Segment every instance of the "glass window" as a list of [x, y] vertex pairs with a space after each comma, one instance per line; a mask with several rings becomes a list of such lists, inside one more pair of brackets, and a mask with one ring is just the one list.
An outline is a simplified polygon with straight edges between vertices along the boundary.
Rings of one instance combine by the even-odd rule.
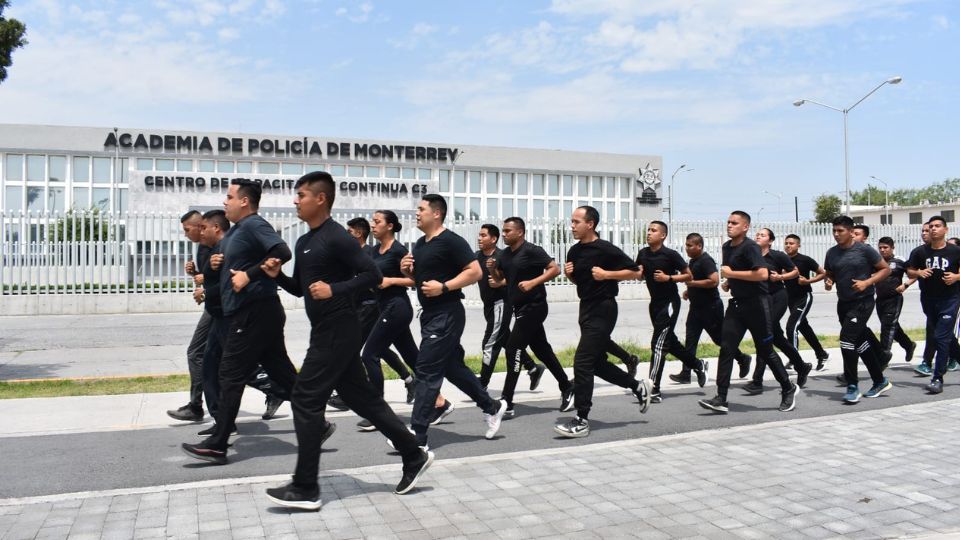
[[606, 177], [606, 196], [609, 198], [616, 198], [616, 181], [617, 181], [615, 177]]
[[91, 158], [85, 157], [74, 157], [73, 160], [72, 175], [74, 182], [89, 182], [90, 176], [89, 168], [90, 166], [89, 162]]
[[82, 210], [89, 208], [89, 188], [83, 187], [75, 187], [73, 190], [73, 197], [71, 207], [75, 209]]
[[941, 212], [941, 215], [947, 223], [950, 223], [955, 221], [955, 211], [953, 210], [945, 210]]
[[322, 164], [306, 164], [305, 166], [305, 170], [307, 173], [311, 172], [320, 171], [324, 171], [326, 167]]
[[470, 171], [470, 193], [481, 193], [481, 171]]
[[465, 219], [466, 205], [466, 201], [465, 197], [455, 197], [455, 209], [454, 218], [461, 221]]
[[364, 173], [362, 166], [350, 165], [352, 166], [348, 166], [348, 172], [347, 176], [349, 177], [358, 178], [363, 177]]
[[303, 175], [303, 164], [299, 163], [282, 163], [281, 168], [282, 174], [289, 175], [296, 175], [298, 176]]
[[616, 204], [612, 202], [608, 202], [606, 206], [606, 216], [601, 218], [606, 220], [611, 221], [616, 219], [615, 213], [616, 209]]
[[481, 213], [481, 200], [475, 197], [469, 199], [470, 215], [470, 220], [479, 220]]
[[43, 193], [44, 189], [41, 187], [28, 187], [26, 192], [27, 196], [27, 211], [43, 211], [44, 207]]
[[568, 197], [573, 195], [573, 175], [563, 175], [563, 195]]
[[120, 158], [119, 163], [119, 178], [118, 183], [128, 183], [129, 158]]
[[217, 172], [226, 173], [231, 173], [235, 172], [236, 167], [236, 163], [232, 161], [217, 161]]
[[7, 154], [6, 157], [4, 171], [5, 169], [5, 178], [8, 180], [19, 181], [23, 180], [23, 155], [17, 154]]
[[497, 201], [496, 199], [487, 199], [487, 208], [486, 217], [491, 218], [497, 218], [499, 217]]
[[216, 165], [214, 160], [198, 160], [197, 165], [197, 172], [215, 172], [215, 167]]
[[441, 193], [445, 193], [449, 192], [450, 185], [449, 178], [449, 170], [440, 170], [439, 179], [439, 188]]
[[408, 179], [412, 180], [416, 179], [416, 168], [402, 168], [402, 179]]
[[333, 176], [338, 177], [342, 177], [346, 175], [346, 167], [342, 165], [332, 165], [330, 173]]
[[589, 195], [589, 185], [587, 176], [578, 176], [577, 188], [577, 192], [578, 196], [584, 197]]
[[156, 171], [161, 172], [166, 172], [174, 170], [174, 160], [170, 159], [156, 159]]
[[115, 199], [117, 202], [117, 210], [120, 212], [127, 212], [127, 199], [128, 189], [116, 189], [114, 195]]
[[503, 213], [503, 217], [510, 217], [514, 216], [514, 201], [511, 199], [507, 200], [503, 200], [502, 203]]
[[[385, 167], [385, 177], [387, 178], [396, 179], [400, 178], [400, 167]], [[448, 171], [443, 171], [446, 172]]]
[[465, 171], [457, 170], [454, 174], [454, 193], [466, 193], [466, 178]]
[[48, 173], [50, 182], [66, 182], [66, 156], [49, 156], [49, 166]]
[[559, 175], [552, 174], [548, 176], [548, 192], [550, 196], [558, 196], [560, 192], [560, 179]]
[[103, 211], [109, 211], [110, 205], [109, 196], [110, 198], [110, 188], [94, 188], [92, 191], [93, 198], [92, 207], [96, 207]]
[[922, 212], [910, 212], [909, 215], [909, 224], [922, 224]]
[[564, 213], [561, 217], [565, 218], [569, 218], [572, 214], [573, 208], [572, 201], [565, 201], [563, 204], [563, 209]]
[[93, 183], [109, 183], [111, 178], [111, 159], [103, 157], [95, 157], [93, 160]]
[[497, 178], [497, 172], [486, 172], [486, 193], [491, 194], [498, 193]]
[[[540, 174], [534, 174], [532, 177], [533, 191], [533, 195], [538, 196], [544, 195], [544, 175]], [[535, 214], [538, 215], [543, 215], [541, 214]]]
[[279, 174], [279, 162], [258, 162], [257, 167], [259, 174]]
[[136, 170], [141, 171], [153, 171], [153, 158], [136, 158]]
[[502, 173], [501, 176], [501, 189], [503, 194], [512, 194], [514, 191], [514, 175], [511, 173]]
[[621, 203], [620, 207], [620, 214], [619, 219], [624, 220], [630, 220], [630, 203]]
[[630, 193], [631, 179], [629, 178], [621, 177], [620, 182], [620, 197], [625, 198], [630, 197]]
[[382, 168], [378, 166], [366, 166], [366, 177], [377, 178], [381, 177]]
[[47, 210], [53, 212], [63, 212], [65, 207], [65, 188], [61, 187], [49, 187], [47, 194]]
[[253, 169], [253, 165], [252, 162], [248, 162], [240, 161], [242, 162], [237, 162], [236, 167], [236, 173], [252, 173]]
[[543, 199], [533, 200], [533, 217], [545, 217], [544, 207], [544, 203]]
[[4, 207], [6, 211], [14, 211], [18, 212], [23, 210], [22, 204], [23, 188], [18, 186], [7, 186], [5, 193], [5, 202]]
[[40, 155], [27, 155], [27, 181], [41, 181], [45, 180], [45, 157]]
[[603, 192], [602, 187], [602, 177], [598, 176], [592, 176], [592, 191], [593, 197], [598, 198], [596, 197], [601, 197]]
[[528, 191], [528, 175], [525, 173], [520, 173], [516, 175], [516, 193], [519, 195], [527, 195]]
[[432, 169], [426, 168], [419, 168], [418, 171], [418, 180], [432, 180]]
[[193, 164], [193, 160], [185, 159], [177, 159], [177, 171], [184, 172], [193, 172], [194, 168]]
[[559, 209], [560, 203], [556, 200], [551, 200], [548, 205], [549, 217], [555, 219], [559, 217]]
[[517, 206], [516, 215], [520, 217], [527, 218], [528, 216], [527, 210], [528, 204], [526, 200], [517, 200]]

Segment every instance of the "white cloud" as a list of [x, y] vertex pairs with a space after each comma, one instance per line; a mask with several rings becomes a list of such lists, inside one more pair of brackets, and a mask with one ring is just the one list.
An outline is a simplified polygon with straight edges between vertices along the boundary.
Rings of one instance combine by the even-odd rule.
[[219, 39], [223, 42], [227, 42], [235, 40], [240, 37], [240, 32], [235, 28], [225, 27], [220, 29], [217, 33]]
[[335, 12], [336, 16], [344, 17], [351, 22], [356, 23], [364, 23], [369, 21], [374, 11], [374, 7], [372, 3], [368, 2], [362, 2], [353, 9], [342, 7], [338, 8]]
[[439, 30], [437, 26], [428, 24], [423, 22], [420, 22], [415, 24], [407, 35], [400, 39], [387, 39], [387, 42], [396, 48], [410, 50], [414, 49], [421, 45], [428, 38]]
[[937, 15], [932, 17], [932, 20], [935, 26], [940, 29], [945, 30], [950, 29], [951, 25], [950, 19], [943, 15]]

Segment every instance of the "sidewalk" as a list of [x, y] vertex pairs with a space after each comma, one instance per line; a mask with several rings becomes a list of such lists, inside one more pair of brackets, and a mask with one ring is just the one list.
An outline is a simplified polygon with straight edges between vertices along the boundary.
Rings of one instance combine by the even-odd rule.
[[263, 494], [264, 488], [287, 481], [287, 475], [15, 500], [0, 500], [0, 534], [4, 539], [47, 538], [357, 538], [600, 538], [623, 537], [664, 538], [696, 537], [717, 538], [878, 538], [944, 534], [960, 531], [960, 472], [947, 461], [960, 445], [960, 430], [955, 429], [960, 399], [812, 419], [796, 420], [627, 441], [469, 458], [438, 460], [412, 495], [394, 496], [391, 491], [400, 474], [397, 465], [323, 472], [321, 480], [324, 508], [316, 514], [273, 507]]

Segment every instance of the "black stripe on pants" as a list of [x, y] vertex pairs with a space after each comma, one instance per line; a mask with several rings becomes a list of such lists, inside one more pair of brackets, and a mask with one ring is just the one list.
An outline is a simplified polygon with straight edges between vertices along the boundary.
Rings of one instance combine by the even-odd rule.
[[293, 392], [291, 401], [298, 444], [298, 457], [293, 479], [298, 486], [316, 487], [322, 439], [325, 432], [325, 410], [327, 402], [334, 388], [347, 405], [359, 415], [367, 419], [392, 442], [406, 464], [419, 456], [419, 449], [415, 438], [372, 385], [360, 360], [361, 333], [355, 320], [349, 317], [340, 317], [312, 328], [309, 346]]
[[669, 298], [651, 300], [649, 306], [649, 313], [653, 327], [651, 350], [650, 374], [653, 381], [653, 392], [659, 392], [662, 375], [667, 353], [671, 354], [682, 361], [685, 369], [698, 370], [702, 367], [701, 361], [693, 355], [681, 344], [674, 331], [675, 326], [679, 316], [680, 301], [679, 294]]
[[867, 325], [874, 309], [874, 300], [872, 296], [866, 298], [846, 301], [837, 301], [837, 312], [841, 327], [839, 339], [844, 368], [844, 376], [848, 385], [858, 385], [858, 360], [862, 359], [870, 375], [874, 385], [881, 383], [883, 379], [883, 373], [881, 366], [879, 343]]
[[[494, 372], [501, 350], [506, 347], [511, 333], [510, 322], [512, 308], [509, 303], [503, 300], [498, 300], [488, 304], [484, 304], [483, 312], [486, 324], [482, 342], [482, 363], [480, 371], [480, 379], [482, 387], [487, 387]], [[523, 368], [528, 370], [534, 368], [534, 362], [524, 350], [521, 355], [521, 364]]]
[[799, 335], [802, 335], [807, 342], [814, 351], [817, 358], [822, 358], [826, 356], [826, 352], [819, 341], [807, 318], [813, 302], [813, 296], [812, 292], [808, 292], [798, 297], [788, 299], [790, 313], [787, 324], [787, 337], [789, 341], [795, 349], [799, 350]]
[[[796, 370], [804, 362], [798, 351], [785, 336], [782, 328], [780, 322], [788, 307], [788, 303], [786, 291], [782, 289], [769, 296], [770, 300], [771, 321], [770, 325], [773, 337], [772, 344], [792, 362]], [[766, 367], [766, 363], [763, 357], [758, 355], [753, 377], [753, 381], [758, 384], [762, 384], [762, 382]]]
[[574, 388], [575, 404], [580, 418], [587, 419], [592, 406], [592, 400], [595, 376], [621, 387], [633, 390], [637, 388], [637, 381], [631, 377], [627, 373], [608, 361], [606, 351], [611, 334], [616, 324], [618, 313], [618, 307], [614, 298], [580, 303], [578, 322], [582, 333], [574, 356]]
[[538, 359], [545, 364], [558, 382], [561, 392], [567, 391], [570, 387], [570, 382], [565, 372], [547, 339], [544, 327], [544, 322], [548, 314], [548, 305], [542, 301], [525, 305], [516, 313], [514, 325], [507, 342], [506, 351], [508, 363], [508, 369], [501, 397], [512, 405], [516, 385], [519, 377], [523, 355], [527, 346], [531, 349]]
[[371, 330], [366, 336], [361, 356], [361, 360], [373, 385], [381, 396], [384, 394], [384, 378], [379, 359], [384, 359], [403, 381], [411, 375], [402, 362], [396, 366], [387, 359], [391, 357], [397, 358], [388, 347], [395, 346], [410, 369], [414, 370], [419, 352], [409, 328], [413, 318], [413, 311], [409, 301], [403, 298], [394, 298], [386, 302], [380, 307], [376, 321]]
[[[685, 322], [685, 340], [684, 345], [690, 354], [696, 357], [700, 340], [702, 334], [705, 330], [712, 342], [716, 345], [721, 345], [722, 329], [724, 314], [723, 302], [717, 297], [712, 303], [704, 305], [690, 304], [688, 311], [687, 318]], [[739, 361], [746, 359], [747, 355], [737, 348], [735, 359]], [[681, 371], [681, 376], [690, 379], [691, 369], [684, 366]]]
[[736, 352], [746, 332], [749, 331], [754, 341], [758, 357], [766, 358], [772, 372], [784, 391], [792, 388], [792, 384], [780, 358], [772, 347], [773, 337], [769, 322], [771, 317], [768, 295], [740, 299], [730, 299], [724, 316], [721, 340], [721, 346], [717, 376], [717, 390], [720, 397], [725, 401], [729, 386]]

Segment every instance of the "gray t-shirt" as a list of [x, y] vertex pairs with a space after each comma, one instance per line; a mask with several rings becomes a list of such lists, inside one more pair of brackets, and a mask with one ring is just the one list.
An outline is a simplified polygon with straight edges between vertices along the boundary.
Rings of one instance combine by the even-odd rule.
[[260, 265], [267, 253], [274, 247], [284, 242], [274, 228], [258, 214], [252, 214], [242, 219], [229, 229], [221, 241], [224, 259], [221, 269], [221, 292], [223, 312], [225, 316], [230, 316], [243, 307], [264, 299], [277, 296], [277, 286], [274, 280], [265, 275], [252, 279], [248, 285], [238, 293], [233, 290], [230, 269], [244, 271]]
[[880, 254], [871, 246], [855, 241], [850, 247], [845, 249], [836, 244], [827, 251], [824, 264], [824, 269], [831, 274], [836, 288], [839, 300], [844, 301], [850, 301], [873, 297], [875, 290], [873, 284], [860, 293], [853, 289], [853, 280], [866, 280], [874, 273], [877, 262], [881, 260]]

